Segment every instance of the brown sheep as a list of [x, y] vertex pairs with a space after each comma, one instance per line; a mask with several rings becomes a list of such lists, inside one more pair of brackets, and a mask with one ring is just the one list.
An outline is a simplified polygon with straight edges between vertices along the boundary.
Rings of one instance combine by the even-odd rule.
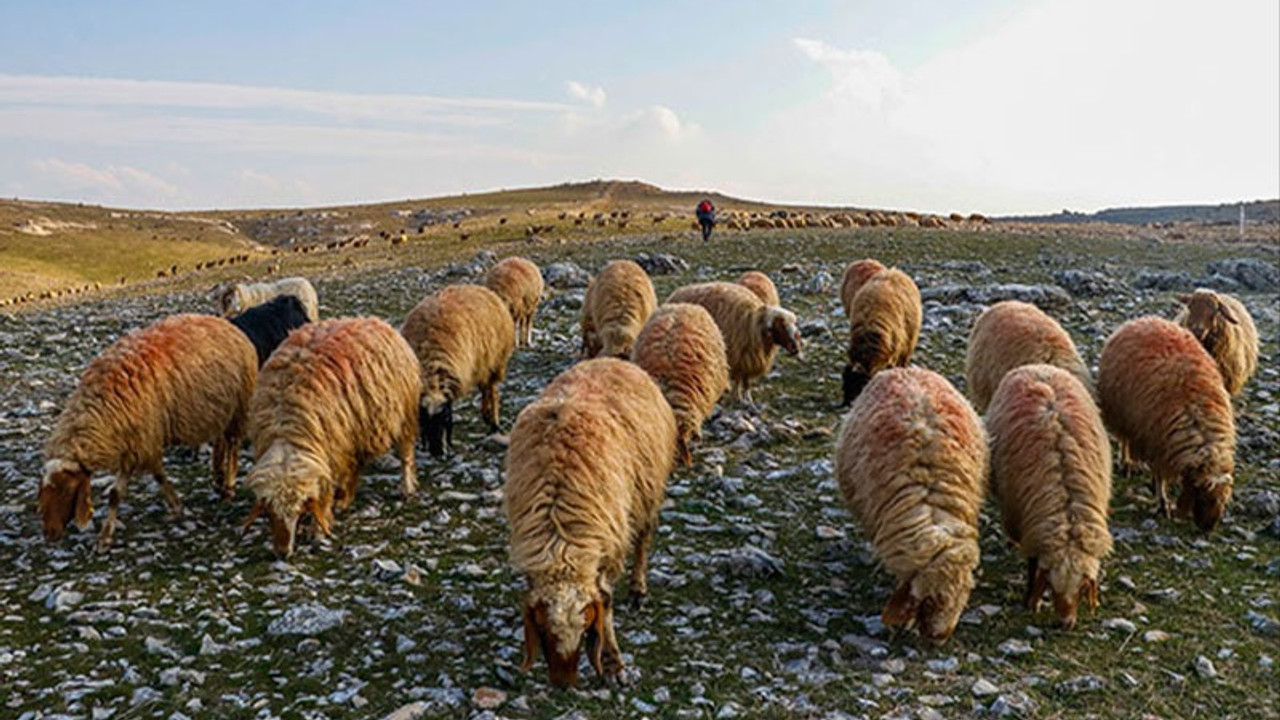
[[841, 300], [845, 311], [846, 317], [850, 317], [852, 302], [857, 291], [874, 275], [887, 268], [875, 259], [868, 258], [852, 262], [846, 268], [842, 277], [841, 292]]
[[746, 271], [738, 278], [737, 283], [750, 290], [766, 305], [773, 306], [780, 306], [780, 300], [778, 292], [773, 282], [765, 273], [758, 271]]
[[884, 369], [907, 366], [917, 344], [923, 319], [921, 295], [915, 283], [902, 271], [892, 268], [874, 274], [857, 291], [850, 306], [850, 341], [843, 376], [843, 406], [849, 406], [873, 375]]
[[581, 317], [582, 339], [582, 358], [587, 359], [601, 355], [623, 359], [629, 358], [637, 335], [657, 305], [656, 294], [649, 276], [642, 267], [630, 260], [616, 260], [609, 263], [591, 282], [586, 291]]
[[940, 374], [913, 367], [889, 369], [874, 376], [846, 414], [835, 451], [835, 472], [845, 500], [874, 546], [876, 555], [898, 584], [881, 613], [885, 625], [915, 625], [924, 639], [941, 642], [951, 636], [975, 583], [973, 574], [980, 561], [978, 519], [983, 497], [988, 455], [983, 429], [971, 405]]
[[1166, 492], [1168, 483], [1181, 480], [1182, 488], [1176, 509], [1181, 516], [1191, 512], [1199, 529], [1208, 532], [1217, 526], [1232, 495], [1236, 435], [1230, 400], [1215, 363], [1191, 332], [1167, 320], [1149, 316], [1126, 322], [1107, 339], [1100, 356], [1097, 387], [1104, 424], [1133, 455], [1150, 466], [1158, 514], [1171, 515]]
[[515, 345], [515, 326], [507, 307], [498, 295], [487, 288], [475, 285], [456, 285], [444, 288], [434, 295], [424, 298], [406, 317], [401, 332], [420, 360], [422, 383], [421, 432], [433, 457], [442, 457], [447, 448], [452, 448], [453, 422], [453, 402], [469, 396], [478, 386], [481, 392], [481, 416], [492, 431], [499, 430], [499, 384], [505, 380], [507, 366]]
[[684, 303], [663, 304], [654, 312], [637, 337], [632, 360], [657, 381], [674, 412], [678, 431], [678, 454], [685, 466], [692, 466], [691, 443], [701, 438], [701, 425], [729, 386], [729, 372], [724, 340], [713, 318], [702, 306]]
[[407, 498], [417, 487], [413, 448], [417, 432], [416, 418], [420, 386], [417, 360], [406, 342], [390, 325], [377, 318], [343, 318], [305, 325], [291, 333], [263, 367], [260, 384], [252, 398], [249, 420], [256, 464], [244, 482], [257, 497], [245, 527], [265, 512], [269, 519], [274, 551], [286, 558], [292, 555], [299, 519], [310, 513], [320, 534], [331, 536], [334, 506], [345, 508], [354, 500], [361, 465], [395, 447], [401, 462], [402, 490]]
[[794, 314], [780, 307], [766, 305], [748, 289], [734, 283], [712, 282], [686, 286], [678, 289], [667, 298], [666, 303], [694, 303], [708, 310], [724, 337], [728, 359], [732, 394], [735, 400], [752, 406], [750, 383], [770, 372], [779, 346], [794, 356], [800, 356], [802, 346], [797, 320]]
[[146, 471], [156, 477], [171, 514], [178, 515], [182, 504], [163, 470], [163, 450], [170, 445], [198, 446], [206, 442], [213, 442], [213, 479], [225, 499], [234, 493], [239, 446], [244, 430], [245, 413], [257, 379], [257, 355], [247, 337], [227, 320], [207, 315], [182, 314], [168, 317], [122, 337], [91, 362], [65, 406], [45, 447], [45, 473], [38, 493], [38, 507], [47, 541], [59, 541], [72, 518], [83, 529], [92, 517], [90, 477], [96, 471], [114, 472], [117, 478], [108, 492], [108, 515], [100, 533], [99, 545], [110, 546], [117, 524], [118, 509], [131, 478]]
[[1087, 387], [1072, 373], [1051, 364], [1028, 364], [1006, 373], [994, 394], [985, 420], [990, 439], [992, 492], [999, 500], [1006, 533], [1028, 560], [1027, 591], [1024, 600], [1029, 609], [1035, 610], [1047, 589], [1051, 589], [1055, 612], [1062, 627], [1073, 629], [1080, 600], [1096, 609], [1102, 559], [1113, 550], [1108, 524], [1112, 468], [1110, 444], [1097, 407]]
[[677, 430], [673, 414], [656, 383], [639, 367], [615, 358], [600, 358], [576, 364], [552, 381], [537, 400], [524, 408], [513, 427], [505, 465], [504, 507], [511, 533], [509, 546], [511, 565], [526, 577], [529, 589], [522, 602], [524, 630], [523, 670], [530, 669], [540, 650], [547, 659], [551, 684], [565, 688], [577, 683], [579, 658], [584, 647], [592, 667], [600, 676], [619, 677], [624, 668], [613, 623], [613, 589], [630, 553], [634, 555], [630, 586], [634, 605], [647, 595], [648, 548], [655, 533], [667, 479], [674, 463]]
[[495, 264], [486, 274], [485, 285], [499, 296], [506, 303], [515, 324], [516, 346], [532, 347], [533, 319], [544, 290], [543, 278], [537, 265], [522, 257], [509, 257]]
[[1257, 369], [1259, 350], [1257, 329], [1251, 316], [1241, 302], [1233, 296], [1206, 289], [1197, 289], [1194, 293], [1179, 295], [1178, 299], [1184, 306], [1174, 321], [1191, 331], [1218, 365], [1225, 386], [1230, 396], [1239, 396], [1246, 382]]
[[969, 337], [965, 366], [966, 382], [977, 411], [984, 412], [997, 387], [1006, 373], [1017, 367], [1037, 363], [1043, 363], [1062, 368], [1075, 376], [1087, 388], [1093, 388], [1089, 372], [1072, 339], [1057, 321], [1032, 304], [1010, 300], [996, 303], [984, 311], [976, 320]]

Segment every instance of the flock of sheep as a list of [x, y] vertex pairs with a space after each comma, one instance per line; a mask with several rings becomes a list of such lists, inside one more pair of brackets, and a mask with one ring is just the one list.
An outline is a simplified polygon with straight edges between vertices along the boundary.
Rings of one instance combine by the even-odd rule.
[[[851, 326], [842, 383], [847, 413], [835, 447], [835, 474], [843, 496], [897, 586], [882, 609], [885, 624], [916, 627], [923, 638], [941, 642], [951, 635], [974, 587], [979, 558], [978, 517], [988, 487], [998, 502], [1006, 531], [1028, 561], [1027, 607], [1035, 609], [1048, 591], [1060, 625], [1073, 627], [1079, 603], [1097, 606], [1101, 562], [1113, 546], [1108, 526], [1112, 465], [1109, 429], [1124, 456], [1150, 465], [1160, 513], [1170, 515], [1166, 485], [1180, 482], [1177, 510], [1208, 532], [1217, 525], [1231, 496], [1235, 442], [1231, 401], [1257, 366], [1258, 342], [1252, 319], [1236, 299], [1204, 289], [1180, 298], [1186, 307], [1176, 322], [1145, 316], [1120, 325], [1102, 349], [1096, 383], [1064, 328], [1034, 305], [1009, 300], [987, 308], [971, 330], [965, 368], [969, 400], [938, 373], [910, 364], [922, 323], [921, 293], [908, 274], [867, 258], [847, 266], [840, 293]], [[427, 297], [409, 312], [399, 332], [379, 318], [318, 319], [316, 291], [303, 277], [230, 288], [218, 298], [224, 316], [178, 314], [124, 336], [90, 363], [47, 442], [37, 505], [47, 541], [58, 541], [71, 521], [85, 528], [93, 513], [89, 479], [96, 470], [115, 473], [99, 545], [112, 543], [119, 504], [132, 475], [152, 473], [172, 513], [181, 505], [161, 465], [166, 446], [213, 443], [213, 481], [226, 499], [234, 495], [238, 452], [245, 434], [252, 441], [254, 464], [244, 480], [255, 498], [246, 526], [265, 514], [276, 553], [291, 555], [301, 518], [311, 516], [316, 533], [331, 534], [335, 510], [353, 502], [361, 466], [394, 448], [401, 459], [403, 494], [417, 491], [414, 443], [423, 438], [436, 458], [451, 447], [454, 405], [479, 389], [482, 420], [498, 429], [499, 388], [515, 348], [532, 344], [532, 321], [543, 291], [542, 275], [534, 263], [514, 256], [492, 266], [483, 285], [453, 285]], [[599, 676], [616, 677], [624, 668], [613, 625], [614, 587], [631, 555], [630, 601], [639, 604], [646, 595], [647, 556], [670, 473], [678, 460], [689, 466], [703, 423], [726, 392], [750, 407], [750, 385], [769, 373], [779, 349], [802, 352], [796, 316], [780, 306], [777, 290], [764, 273], [679, 288], [660, 305], [648, 275], [634, 262], [617, 259], [591, 280], [582, 306], [582, 360], [558, 376], [516, 417], [505, 458], [504, 505], [510, 532], [510, 562], [529, 584], [522, 604], [526, 670], [543, 654], [554, 686], [575, 685], [582, 653]]]

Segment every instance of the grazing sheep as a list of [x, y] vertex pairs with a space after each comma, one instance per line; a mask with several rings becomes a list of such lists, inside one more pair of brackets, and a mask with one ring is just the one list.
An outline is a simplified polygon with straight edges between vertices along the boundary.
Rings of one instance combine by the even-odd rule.
[[239, 448], [247, 409], [257, 376], [256, 354], [249, 340], [230, 322], [214, 316], [183, 314], [172, 316], [125, 335], [92, 361], [66, 404], [45, 447], [45, 471], [38, 493], [38, 507], [47, 541], [58, 541], [73, 518], [80, 528], [86, 527], [92, 515], [90, 477], [96, 470], [116, 473], [115, 482], [107, 494], [109, 511], [98, 540], [101, 546], [111, 545], [117, 524], [118, 508], [131, 478], [146, 471], [155, 476], [172, 516], [180, 513], [181, 503], [163, 470], [163, 450], [170, 445], [197, 447], [206, 442], [213, 442], [212, 477], [225, 499], [233, 495]]
[[1108, 428], [1135, 458], [1150, 465], [1158, 515], [1170, 516], [1166, 491], [1168, 483], [1180, 480], [1183, 487], [1176, 507], [1180, 516], [1192, 511], [1197, 527], [1207, 532], [1217, 527], [1232, 494], [1236, 437], [1230, 399], [1215, 363], [1190, 331], [1164, 319], [1149, 316], [1126, 322], [1107, 339], [1100, 356], [1097, 387], [1103, 419]]
[[230, 322], [242, 331], [253, 345], [257, 354], [259, 369], [264, 364], [277, 346], [283, 341], [290, 331], [307, 323], [308, 319], [301, 301], [294, 295], [280, 295], [265, 303], [250, 308], [239, 314], [229, 318]]
[[542, 275], [537, 265], [522, 257], [509, 257], [499, 262], [489, 269], [484, 284], [506, 303], [515, 324], [516, 346], [532, 346], [533, 319], [543, 292], [544, 286]]
[[648, 548], [656, 530], [667, 478], [674, 463], [677, 431], [675, 418], [656, 383], [638, 366], [612, 358], [601, 358], [576, 364], [552, 381], [537, 400], [522, 410], [512, 430], [505, 466], [504, 507], [511, 531], [509, 560], [515, 569], [526, 576], [529, 589], [523, 600], [524, 642], [523, 670], [530, 669], [540, 650], [547, 659], [551, 684], [565, 688], [577, 683], [579, 657], [585, 646], [591, 665], [600, 676], [618, 677], [624, 669], [613, 624], [613, 589], [630, 553], [634, 553], [630, 582], [633, 606], [647, 595]]
[[1072, 373], [1087, 389], [1092, 387], [1089, 372], [1071, 338], [1057, 321], [1032, 304], [1011, 300], [993, 304], [977, 318], [970, 334], [965, 364], [966, 382], [977, 411], [984, 412], [997, 387], [1006, 373], [1020, 366], [1038, 363], [1053, 365]]
[[236, 284], [220, 288], [216, 292], [216, 297], [219, 308], [224, 317], [240, 313], [249, 308], [264, 303], [277, 296], [287, 294], [294, 295], [302, 302], [309, 320], [315, 323], [318, 319], [318, 299], [315, 289], [307, 279], [302, 277], [288, 277], [269, 283]]
[[868, 258], [850, 263], [846, 268], [842, 277], [841, 292], [841, 300], [847, 317], [850, 317], [853, 299], [859, 289], [874, 275], [886, 269], [884, 265], [874, 259]]
[[331, 536], [334, 504], [343, 509], [354, 500], [360, 466], [396, 446], [401, 463], [402, 491], [407, 498], [417, 488], [413, 449], [417, 433], [416, 414], [421, 388], [417, 359], [404, 339], [387, 323], [377, 318], [341, 318], [306, 325], [290, 334], [264, 366], [250, 406], [249, 423], [256, 463], [244, 482], [257, 497], [245, 527], [265, 512], [269, 519], [274, 551], [283, 557], [291, 556], [300, 518], [312, 514], [317, 532]]
[[753, 404], [750, 394], [750, 383], [770, 372], [779, 346], [795, 357], [801, 354], [801, 339], [795, 314], [780, 307], [766, 305], [751, 291], [737, 284], [721, 282], [712, 282], [686, 286], [678, 289], [667, 299], [666, 303], [690, 303], [700, 305], [708, 310], [723, 335], [727, 352], [732, 393], [735, 401]]
[[849, 313], [851, 326], [848, 362], [843, 371], [843, 407], [848, 406], [859, 394], [872, 376], [883, 369], [907, 366], [916, 347], [923, 318], [921, 295], [915, 283], [902, 271], [892, 268], [874, 274], [859, 288], [850, 305]]
[[1208, 289], [1197, 289], [1193, 294], [1181, 294], [1178, 299], [1184, 306], [1174, 321], [1191, 331], [1217, 364], [1229, 395], [1238, 396], [1257, 368], [1259, 352], [1258, 334], [1253, 319], [1242, 303], [1235, 297], [1225, 293], [1217, 293]]
[[684, 303], [671, 303], [660, 306], [645, 324], [636, 340], [632, 360], [657, 381], [674, 412], [678, 431], [678, 453], [685, 466], [692, 466], [691, 443], [701, 438], [701, 425], [729, 386], [729, 372], [724, 340], [713, 318], [702, 306]]
[[616, 260], [611, 262], [592, 280], [587, 289], [582, 309], [581, 324], [583, 336], [582, 358], [592, 358], [598, 355], [627, 359], [630, 355], [637, 335], [657, 304], [656, 295], [650, 278], [641, 266], [631, 260]]
[[1027, 364], [1005, 374], [991, 400], [986, 419], [991, 455], [991, 487], [1001, 506], [1004, 530], [1028, 560], [1027, 592], [1024, 599], [1028, 609], [1036, 610], [1047, 588], [1051, 590], [1056, 617], [1064, 629], [1074, 628], [1079, 601], [1096, 609], [1101, 560], [1113, 550], [1108, 524], [1112, 466], [1109, 439], [1090, 391], [1073, 372], [1051, 364]]
[[738, 278], [737, 283], [750, 290], [766, 305], [775, 306], [780, 306], [780, 300], [778, 292], [773, 282], [765, 273], [758, 271], [747, 271]]
[[456, 285], [444, 288], [434, 295], [424, 298], [406, 317], [401, 331], [421, 363], [422, 395], [420, 414], [421, 432], [433, 457], [442, 457], [447, 449], [452, 449], [453, 423], [453, 402], [469, 396], [478, 386], [481, 392], [481, 417], [495, 433], [499, 427], [499, 384], [505, 380], [507, 365], [515, 347], [515, 326], [507, 307], [499, 296], [487, 288], [475, 285]]
[[885, 625], [916, 625], [923, 638], [940, 642], [949, 638], [975, 584], [973, 573], [979, 562], [978, 515], [982, 503], [987, 465], [987, 445], [979, 419], [969, 403], [941, 376], [929, 370], [915, 367], [886, 370], [873, 377], [846, 415], [835, 451], [835, 471], [845, 502], [858, 518], [880, 561], [898, 583], [882, 612]]

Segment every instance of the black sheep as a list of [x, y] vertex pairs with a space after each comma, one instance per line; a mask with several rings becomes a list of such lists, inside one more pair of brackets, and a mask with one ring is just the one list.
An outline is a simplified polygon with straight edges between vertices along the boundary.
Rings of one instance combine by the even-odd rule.
[[290, 331], [307, 323], [308, 319], [305, 309], [299, 299], [292, 295], [280, 295], [265, 303], [252, 307], [228, 320], [245, 334], [254, 346], [258, 356], [258, 366], [262, 366], [274, 350], [288, 335]]

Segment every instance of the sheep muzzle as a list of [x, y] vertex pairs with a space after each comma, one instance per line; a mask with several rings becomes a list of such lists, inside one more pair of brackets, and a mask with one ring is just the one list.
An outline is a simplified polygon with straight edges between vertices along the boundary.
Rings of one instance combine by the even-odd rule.
[[39, 486], [37, 506], [42, 520], [44, 535], [47, 542], [57, 542], [64, 537], [67, 525], [73, 521], [80, 528], [86, 527], [91, 519], [93, 510], [91, 496], [90, 473], [77, 464], [73, 467], [61, 467], [48, 473]]

